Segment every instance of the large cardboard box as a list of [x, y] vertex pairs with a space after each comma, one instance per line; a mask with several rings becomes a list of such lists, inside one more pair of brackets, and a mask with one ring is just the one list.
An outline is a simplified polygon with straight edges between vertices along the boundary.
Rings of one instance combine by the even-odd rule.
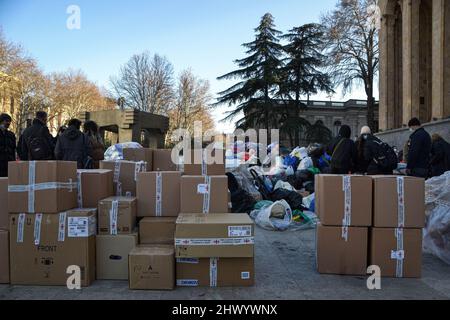
[[231, 214], [225, 213], [208, 215], [202, 214], [180, 214], [176, 222], [175, 240], [176, 258], [207, 258], [212, 257], [223, 258], [254, 257], [254, 224], [247, 214]]
[[114, 236], [108, 235], [98, 235], [96, 238], [96, 249], [97, 253], [96, 258], [97, 266], [97, 280], [128, 280], [129, 275], [128, 264], [128, 258], [129, 254], [138, 244], [138, 234], [130, 234], [128, 235], [118, 235]]
[[[219, 149], [215, 149], [211, 151], [206, 149], [191, 149], [190, 160], [188, 156], [184, 158], [184, 174], [193, 176], [204, 175], [214, 176], [219, 175], [225, 175], [225, 150]], [[216, 153], [218, 159], [216, 159]]]
[[8, 231], [0, 230], [0, 284], [6, 284], [10, 283], [10, 275], [9, 254], [9, 235]]
[[55, 161], [31, 161], [29, 162], [9, 162], [9, 169], [8, 205], [10, 213], [55, 213], [62, 212], [77, 207], [77, 166], [76, 162]]
[[132, 161], [137, 162], [145, 162], [146, 166], [146, 171], [152, 171], [153, 169], [153, 150], [148, 148], [124, 148], [123, 151], [123, 156], [124, 160]]
[[87, 209], [75, 209], [58, 214], [12, 214], [10, 218], [10, 252], [11, 274], [11, 285], [66, 285], [69, 274], [66, 273], [69, 266], [79, 266], [82, 286], [89, 286], [95, 279], [95, 254], [96, 211]]
[[99, 201], [114, 195], [113, 186], [113, 172], [110, 170], [97, 169], [93, 170], [77, 170], [78, 178], [78, 208], [97, 208]]
[[150, 244], [163, 244], [174, 245], [175, 223], [177, 218], [173, 217], [147, 217], [140, 220], [139, 225], [139, 243], [147, 245]]
[[422, 229], [407, 229], [385, 228], [371, 228], [370, 251], [370, 265], [376, 265], [380, 267], [381, 271], [381, 276], [388, 277], [420, 278], [422, 267]]
[[181, 179], [181, 204], [180, 211], [184, 213], [223, 213], [228, 212], [228, 180], [227, 176], [183, 176]]
[[8, 178], [6, 178], [0, 177], [0, 229], [3, 230], [9, 230], [9, 221], [8, 202]]
[[172, 151], [171, 149], [156, 149], [154, 150], [153, 151], [153, 171], [178, 171], [179, 167], [179, 163], [175, 163], [173, 162], [171, 157]]
[[371, 226], [372, 222], [372, 179], [367, 176], [316, 175], [315, 179], [316, 197], [316, 211], [322, 224], [329, 226], [341, 226], [343, 225], [361, 227]]
[[373, 227], [395, 228], [399, 227], [404, 228], [423, 228], [425, 224], [425, 183], [424, 179], [412, 177], [380, 176], [373, 177], [374, 191], [374, 216]]
[[139, 172], [143, 172], [147, 169], [145, 163], [141, 162], [135, 162], [129, 161], [120, 160], [116, 161], [100, 161], [100, 169], [105, 169], [113, 171], [113, 181], [114, 195], [121, 196], [136, 197], [136, 183]]
[[254, 285], [254, 258], [204, 258], [200, 259], [190, 258], [177, 258], [176, 265], [177, 286], [199, 287], [245, 287]]
[[162, 216], [177, 217], [180, 212], [180, 188], [181, 172], [145, 172], [138, 175], [137, 188], [138, 212], [138, 217], [151, 217]]
[[130, 272], [129, 279], [129, 283], [130, 289], [139, 290], [173, 290], [175, 285], [175, 263], [173, 246], [166, 246], [160, 245], [158, 246], [139, 246], [132, 250], [129, 256], [129, 268]]
[[133, 232], [136, 227], [136, 218], [137, 202], [135, 197], [110, 197], [99, 201], [98, 224], [98, 234], [105, 235], [129, 234]]
[[316, 260], [318, 272], [324, 274], [357, 275], [366, 275], [368, 254], [368, 227], [348, 227], [347, 240], [343, 235], [343, 227], [333, 227], [320, 225], [317, 226], [316, 243]]

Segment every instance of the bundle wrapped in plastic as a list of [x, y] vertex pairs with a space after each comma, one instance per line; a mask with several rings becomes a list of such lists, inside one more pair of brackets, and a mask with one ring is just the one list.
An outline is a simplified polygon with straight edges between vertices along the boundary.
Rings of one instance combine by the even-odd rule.
[[128, 148], [126, 149], [131, 148], [136, 149], [143, 148], [139, 143], [133, 142], [125, 142], [127, 143], [122, 143], [116, 144], [112, 146], [107, 149], [104, 156], [105, 160], [110, 160], [108, 161], [115, 160], [123, 160], [123, 149]]
[[426, 204], [426, 226], [424, 232], [424, 251], [434, 254], [448, 264], [450, 264], [450, 171], [441, 176], [433, 178], [426, 181], [426, 196], [425, 200]]

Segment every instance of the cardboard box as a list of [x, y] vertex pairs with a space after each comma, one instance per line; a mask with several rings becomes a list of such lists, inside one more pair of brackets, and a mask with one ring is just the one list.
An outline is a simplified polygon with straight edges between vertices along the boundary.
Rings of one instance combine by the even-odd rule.
[[3, 230], [9, 230], [9, 221], [8, 202], [8, 178], [6, 178], [0, 177], [0, 229]]
[[128, 264], [128, 258], [129, 254], [138, 244], [138, 234], [130, 234], [128, 235], [118, 235], [114, 236], [108, 235], [98, 235], [96, 238], [96, 249], [97, 253], [96, 257], [97, 269], [97, 280], [128, 280], [129, 275]]
[[135, 197], [110, 197], [99, 202], [98, 223], [98, 234], [103, 235], [107, 235], [128, 234], [133, 233], [136, 226], [136, 218], [137, 202]]
[[129, 268], [130, 272], [129, 279], [129, 283], [130, 289], [139, 290], [173, 290], [175, 285], [175, 263], [173, 246], [161, 246], [140, 246], [132, 250], [129, 256]]
[[347, 242], [343, 236], [343, 227], [333, 227], [320, 225], [317, 226], [316, 243], [316, 260], [318, 272], [322, 274], [358, 275], [366, 275], [367, 269], [368, 247], [368, 228], [364, 227], [348, 227], [348, 235]]
[[[77, 207], [77, 166], [76, 162], [55, 161], [31, 161], [29, 162], [9, 162], [9, 180], [8, 205], [10, 213], [55, 213], [62, 212]], [[35, 200], [29, 202], [29, 199]]]
[[0, 230], [0, 284], [6, 284], [10, 283], [10, 275], [9, 254], [9, 233], [8, 231]]
[[95, 254], [96, 211], [87, 209], [76, 209], [58, 214], [12, 214], [10, 218], [10, 252], [11, 274], [11, 285], [57, 285], [66, 286], [69, 275], [66, 273], [69, 266], [80, 266], [81, 286], [89, 286], [95, 279]]
[[254, 258], [204, 258], [200, 259], [190, 258], [177, 258], [176, 265], [177, 286], [221, 287], [245, 287], [254, 285]]
[[170, 149], [156, 149], [154, 150], [153, 151], [153, 171], [180, 171], [178, 170], [179, 168], [178, 163], [174, 163], [171, 158], [172, 150]]
[[[217, 175], [225, 175], [225, 150], [217, 149], [211, 150], [213, 151], [202, 149], [191, 149], [190, 160], [186, 156], [184, 159], [184, 174], [193, 176], [204, 175], [216, 176]], [[215, 157], [216, 153], [219, 158], [217, 162]]]
[[146, 163], [146, 171], [152, 171], [153, 169], [153, 150], [148, 148], [124, 148], [123, 151], [123, 156], [124, 160], [139, 162], [141, 161]]
[[163, 244], [174, 245], [175, 223], [177, 218], [173, 217], [154, 217], [150, 218], [148, 217], [140, 220], [139, 225], [139, 243], [147, 245], [148, 244]]
[[[374, 191], [374, 214], [373, 227], [395, 228], [399, 227], [410, 228], [423, 228], [425, 224], [425, 183], [424, 179], [412, 177], [379, 176], [373, 177]], [[400, 187], [403, 181], [403, 192], [398, 193], [398, 187]], [[402, 210], [401, 208], [403, 202], [404, 216], [401, 215]]]
[[181, 172], [146, 172], [138, 174], [137, 188], [138, 210], [138, 217], [164, 216], [177, 217], [180, 212], [180, 188]]
[[184, 213], [224, 213], [228, 212], [228, 180], [227, 176], [183, 176], [181, 179], [181, 198], [180, 211]]
[[[371, 177], [363, 176], [321, 175], [316, 175], [315, 179], [316, 193], [316, 211], [322, 224], [326, 226], [339, 226], [346, 225], [358, 227], [367, 227], [372, 225], [372, 181]], [[346, 217], [346, 212], [348, 212], [348, 218], [347, 223], [343, 223]], [[348, 208], [345, 204], [348, 199]], [[345, 211], [347, 207], [350, 211]], [[344, 190], [344, 185], [346, 186], [345, 191]]]
[[77, 171], [79, 184], [78, 185], [78, 208], [97, 208], [99, 201], [114, 195], [113, 184], [113, 172], [110, 170], [95, 169], [97, 170], [79, 170]]
[[176, 258], [205, 258], [214, 257], [223, 258], [254, 257], [254, 224], [247, 214], [231, 214], [225, 213], [208, 215], [202, 214], [180, 214], [176, 222], [175, 240]]
[[422, 229], [407, 229], [385, 228], [371, 228], [370, 255], [370, 265], [376, 265], [380, 267], [381, 271], [381, 276], [388, 277], [420, 278], [422, 267]]
[[136, 197], [136, 185], [137, 177], [139, 172], [144, 172], [146, 168], [145, 164], [141, 162], [135, 162], [129, 161], [120, 160], [116, 161], [100, 161], [100, 169], [105, 169], [113, 171], [113, 183], [114, 195], [121, 196]]

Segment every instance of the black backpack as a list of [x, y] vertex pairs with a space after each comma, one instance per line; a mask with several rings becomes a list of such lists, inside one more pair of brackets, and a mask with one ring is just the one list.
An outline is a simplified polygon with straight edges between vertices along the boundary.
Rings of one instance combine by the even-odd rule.
[[379, 138], [374, 137], [372, 141], [375, 147], [373, 160], [378, 166], [378, 167], [384, 171], [392, 171], [396, 169], [398, 165], [398, 159], [397, 155], [393, 149], [388, 144], [383, 142]]
[[29, 159], [32, 160], [49, 160], [51, 157], [51, 153], [52, 153], [49, 145], [43, 134], [45, 132], [43, 132], [45, 128], [41, 128], [38, 133], [37, 135], [34, 135], [28, 138], [27, 144], [29, 155]]

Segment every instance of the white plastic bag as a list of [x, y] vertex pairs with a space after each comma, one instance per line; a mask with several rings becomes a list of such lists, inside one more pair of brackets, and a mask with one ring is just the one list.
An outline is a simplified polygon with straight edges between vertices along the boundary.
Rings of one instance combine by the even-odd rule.
[[269, 206], [264, 207], [261, 209], [252, 211], [250, 215], [254, 219], [256, 224], [261, 227], [267, 230], [271, 230], [284, 231], [288, 229], [292, 222], [292, 211], [288, 203], [284, 200], [280, 200], [275, 202]]
[[283, 181], [279, 179], [275, 185], [274, 190], [281, 189], [279, 188], [291, 191], [296, 191], [296, 189], [288, 182]]
[[136, 149], [143, 148], [139, 143], [133, 142], [128, 142], [124, 143], [116, 144], [107, 149], [104, 155], [105, 160], [110, 160], [108, 161], [115, 160], [123, 160], [123, 149], [126, 148], [131, 148]]

